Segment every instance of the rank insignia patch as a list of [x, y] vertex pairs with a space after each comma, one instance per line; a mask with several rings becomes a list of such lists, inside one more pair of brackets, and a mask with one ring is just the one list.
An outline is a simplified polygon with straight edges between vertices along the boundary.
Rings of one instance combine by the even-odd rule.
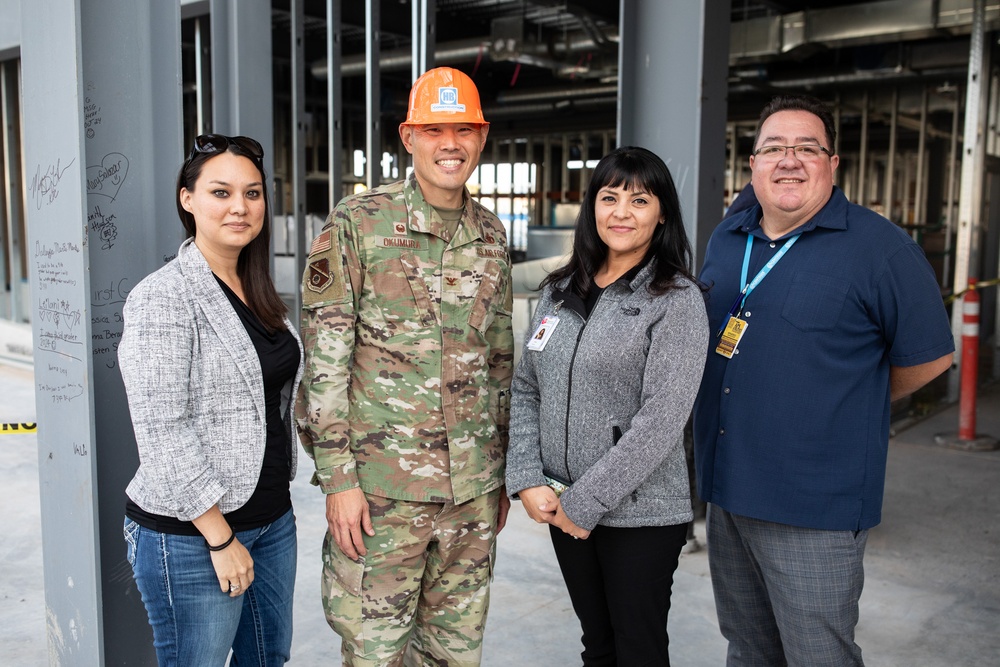
[[309, 269], [308, 288], [316, 293], [323, 292], [333, 282], [330, 271], [329, 258], [324, 258], [313, 261], [309, 265]]

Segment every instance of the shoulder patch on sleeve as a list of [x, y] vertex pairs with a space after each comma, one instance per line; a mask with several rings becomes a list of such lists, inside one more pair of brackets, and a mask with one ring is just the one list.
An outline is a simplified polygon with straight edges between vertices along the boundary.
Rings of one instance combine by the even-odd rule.
[[332, 247], [333, 239], [333, 229], [327, 229], [317, 236], [312, 243], [309, 254], [310, 257], [328, 250]]
[[315, 292], [320, 293], [324, 292], [330, 285], [333, 281], [330, 269], [330, 261], [328, 257], [324, 257], [310, 261], [308, 268], [308, 273], [306, 283], [307, 288]]
[[344, 260], [342, 254], [338, 226], [332, 225], [319, 234], [312, 242], [302, 281], [302, 299], [304, 308], [314, 308], [342, 301], [347, 298], [348, 290], [343, 264]]

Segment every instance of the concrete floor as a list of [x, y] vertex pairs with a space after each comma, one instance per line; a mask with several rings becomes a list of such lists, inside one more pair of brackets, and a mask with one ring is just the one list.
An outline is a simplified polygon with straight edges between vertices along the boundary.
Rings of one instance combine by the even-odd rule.
[[[892, 439], [882, 525], [871, 532], [866, 559], [866, 588], [862, 597], [858, 641], [869, 665], [909, 666], [1000, 665], [1000, 467], [1000, 452], [972, 453], [935, 447], [933, 435], [957, 430], [957, 407], [952, 406], [910, 427]], [[530, 521], [516, 503], [508, 526], [501, 535], [490, 615], [484, 646], [485, 667], [579, 665], [579, 629], [563, 587], [545, 528]], [[0, 664], [21, 667], [47, 664], [35, 435], [0, 435], [0, 501], [5, 539], [0, 543]], [[307, 484], [308, 474], [304, 469], [292, 489], [298, 521], [300, 545], [292, 667], [339, 665], [339, 641], [323, 620], [319, 599], [319, 548], [324, 528], [322, 495]], [[679, 666], [714, 667], [725, 663], [725, 643], [718, 633], [705, 549], [683, 555], [675, 580], [670, 621], [672, 662]], [[0, 383], [4, 397], [0, 410], [0, 422], [34, 422], [33, 375], [27, 371], [0, 366]], [[979, 397], [979, 432], [1000, 436], [1000, 391], [995, 388]], [[695, 526], [704, 545], [704, 525]]]

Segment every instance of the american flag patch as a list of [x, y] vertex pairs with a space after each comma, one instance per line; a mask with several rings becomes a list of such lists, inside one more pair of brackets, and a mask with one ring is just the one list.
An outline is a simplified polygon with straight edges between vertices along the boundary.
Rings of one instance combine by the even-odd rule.
[[314, 255], [329, 250], [332, 246], [332, 230], [328, 230], [323, 232], [313, 240], [309, 254]]

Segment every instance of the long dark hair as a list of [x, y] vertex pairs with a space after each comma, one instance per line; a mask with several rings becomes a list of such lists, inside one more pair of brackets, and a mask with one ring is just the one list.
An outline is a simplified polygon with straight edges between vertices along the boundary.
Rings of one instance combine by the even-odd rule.
[[628, 190], [643, 190], [656, 196], [659, 201], [661, 215], [666, 222], [657, 225], [644, 261], [655, 260], [654, 275], [648, 289], [652, 294], [661, 294], [677, 286], [674, 281], [678, 275], [696, 282], [690, 271], [692, 253], [683, 223], [679, 200], [672, 177], [667, 167], [659, 157], [647, 149], [634, 146], [618, 147], [602, 159], [595, 168], [577, 218], [571, 257], [568, 263], [552, 272], [542, 282], [540, 287], [560, 281], [567, 277], [571, 278], [570, 289], [583, 299], [589, 294], [595, 275], [607, 258], [608, 249], [597, 232], [595, 212], [597, 193], [604, 187], [623, 187]]
[[283, 318], [288, 309], [275, 289], [270, 272], [271, 234], [270, 203], [266, 175], [263, 165], [261, 152], [259, 157], [242, 148], [238, 142], [230, 141], [224, 150], [212, 151], [194, 150], [181, 166], [177, 181], [177, 211], [189, 239], [196, 237], [196, 225], [194, 216], [183, 208], [180, 199], [181, 190], [185, 188], [192, 191], [207, 161], [227, 151], [235, 155], [249, 159], [259, 171], [262, 184], [261, 188], [265, 204], [263, 224], [260, 233], [238, 254], [237, 271], [248, 306], [270, 333], [287, 330]]

